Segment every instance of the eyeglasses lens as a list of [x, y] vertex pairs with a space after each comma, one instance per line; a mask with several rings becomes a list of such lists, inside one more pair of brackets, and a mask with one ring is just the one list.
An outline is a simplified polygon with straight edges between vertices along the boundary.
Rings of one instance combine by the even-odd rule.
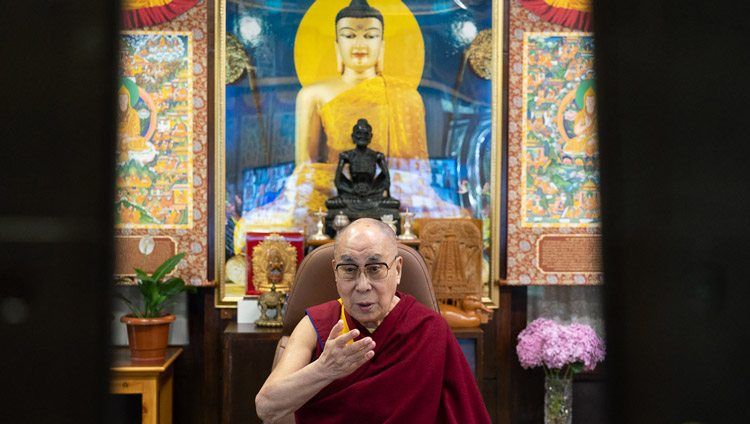
[[[374, 280], [381, 280], [387, 277], [388, 271], [388, 267], [384, 264], [378, 263], [376, 264], [368, 264], [364, 266], [364, 272], [367, 278]], [[337, 274], [340, 279], [349, 280], [355, 280], [358, 276], [360, 267], [353, 265], [339, 265], [336, 269]]]

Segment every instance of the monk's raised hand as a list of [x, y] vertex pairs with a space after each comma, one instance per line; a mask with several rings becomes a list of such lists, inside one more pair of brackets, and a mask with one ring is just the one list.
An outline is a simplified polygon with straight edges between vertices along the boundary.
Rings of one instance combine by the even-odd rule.
[[359, 329], [354, 329], [344, 334], [340, 334], [344, 326], [343, 320], [339, 320], [332, 329], [319, 360], [326, 371], [332, 378], [336, 379], [349, 375], [373, 357], [374, 353], [375, 342], [369, 336], [347, 345], [347, 343], [355, 338], [359, 335]]

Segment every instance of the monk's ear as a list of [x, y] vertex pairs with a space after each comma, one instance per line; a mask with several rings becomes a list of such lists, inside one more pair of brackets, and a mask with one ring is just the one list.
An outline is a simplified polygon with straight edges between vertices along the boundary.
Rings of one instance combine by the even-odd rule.
[[402, 273], [403, 257], [399, 256], [396, 261], [394, 267], [397, 272], [398, 282], [399, 285]]
[[339, 74], [343, 74], [344, 69], [344, 65], [341, 53], [340, 52], [339, 46], [337, 41], [335, 41], [335, 50], [337, 65], [337, 71]]

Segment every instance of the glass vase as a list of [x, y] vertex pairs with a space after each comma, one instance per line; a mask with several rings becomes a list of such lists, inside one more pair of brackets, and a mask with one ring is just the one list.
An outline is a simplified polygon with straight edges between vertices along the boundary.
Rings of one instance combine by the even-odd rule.
[[573, 378], [560, 378], [553, 376], [546, 376], [545, 381], [544, 420], [545, 424], [572, 424]]

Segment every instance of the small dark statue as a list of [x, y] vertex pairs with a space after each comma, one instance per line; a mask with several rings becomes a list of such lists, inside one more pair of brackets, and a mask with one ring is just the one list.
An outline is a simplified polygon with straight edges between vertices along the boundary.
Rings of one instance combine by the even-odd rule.
[[[256, 326], [263, 327], [281, 327], [283, 323], [282, 309], [285, 297], [284, 293], [276, 291], [276, 283], [280, 283], [283, 277], [284, 264], [279, 254], [275, 252], [269, 252], [268, 274], [268, 280], [271, 285], [271, 290], [260, 295], [258, 302], [261, 312], [261, 317], [255, 321]], [[275, 309], [276, 313], [274, 319], [267, 316], [268, 309]]]
[[[335, 236], [335, 230], [332, 226], [333, 218], [342, 211], [351, 221], [365, 217], [379, 219], [384, 215], [392, 215], [395, 220], [400, 223], [400, 217], [399, 212], [400, 202], [390, 196], [390, 178], [384, 153], [371, 150], [368, 146], [372, 139], [372, 129], [366, 119], [359, 119], [357, 123], [353, 128], [352, 138], [356, 148], [340, 153], [334, 182], [339, 194], [325, 201], [328, 212], [326, 219], [326, 232], [331, 236]], [[348, 176], [344, 173], [348, 165]], [[376, 173], [379, 167], [381, 172]]]

